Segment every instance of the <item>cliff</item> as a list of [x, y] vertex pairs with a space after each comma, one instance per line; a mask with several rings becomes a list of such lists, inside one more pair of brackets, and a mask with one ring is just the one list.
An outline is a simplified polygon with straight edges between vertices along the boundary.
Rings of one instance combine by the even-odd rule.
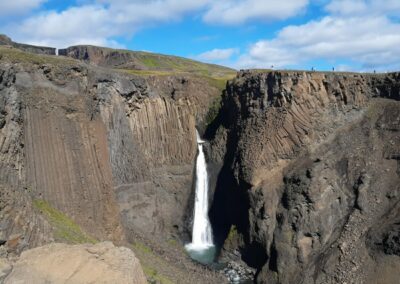
[[24, 51], [27, 52], [38, 54], [55, 55], [56, 55], [56, 48], [40, 46], [29, 45], [27, 44], [19, 43], [12, 41], [9, 37], [0, 34], [0, 45], [10, 46]]
[[[212, 163], [220, 166], [211, 214], [218, 241], [226, 250], [239, 249], [244, 260], [257, 269], [257, 283], [374, 283], [379, 278], [384, 279], [384, 283], [396, 283], [395, 272], [400, 266], [398, 237], [399, 208], [400, 100], [400, 74], [396, 73], [375, 75], [369, 74], [268, 71], [263, 72], [242, 71], [227, 87], [218, 117], [208, 129], [207, 134], [210, 140], [209, 155]], [[232, 234], [232, 227], [237, 228], [237, 234]]]
[[[104, 69], [69, 58], [30, 54], [14, 49], [0, 47], [1, 141], [0, 168], [2, 203], [0, 208], [1, 218], [0, 237], [6, 248], [7, 254], [18, 254], [23, 250], [45, 244], [54, 240], [71, 243], [91, 242], [95, 240], [111, 240], [119, 244], [130, 245], [140, 240], [156, 244], [158, 251], [168, 250], [168, 239], [176, 242], [189, 237], [187, 224], [191, 215], [191, 201], [196, 142], [195, 126], [204, 124], [209, 107], [220, 93], [220, 89], [209, 83], [210, 79], [184, 74], [172, 76], [144, 76]], [[175, 253], [181, 258], [180, 265], [193, 269], [194, 273], [186, 278], [194, 283], [207, 282], [208, 273], [196, 274], [196, 270], [180, 249]], [[174, 279], [177, 269], [166, 272]]]

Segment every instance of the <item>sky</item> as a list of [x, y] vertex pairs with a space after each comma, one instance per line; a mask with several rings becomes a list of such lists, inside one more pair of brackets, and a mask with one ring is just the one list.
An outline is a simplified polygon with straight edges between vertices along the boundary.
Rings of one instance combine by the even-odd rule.
[[251, 68], [300, 69], [308, 70], [313, 67], [318, 70], [361, 71], [365, 72], [400, 70], [400, 0], [129, 0], [9, 0], [0, 2], [0, 31], [18, 42], [62, 48], [73, 45], [86, 44], [153, 52], [180, 56], [223, 65], [238, 69]]

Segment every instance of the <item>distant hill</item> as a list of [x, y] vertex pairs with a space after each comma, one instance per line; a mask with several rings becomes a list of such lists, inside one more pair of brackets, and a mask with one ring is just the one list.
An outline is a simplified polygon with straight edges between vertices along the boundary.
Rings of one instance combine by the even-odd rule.
[[37, 46], [20, 43], [15, 42], [13, 41], [7, 36], [3, 34], [0, 34], [0, 46], [9, 46], [28, 52], [38, 54], [56, 55], [56, 48], [49, 47]]
[[237, 71], [233, 69], [213, 64], [209, 64], [185, 58], [175, 56], [165, 55], [147, 52], [116, 49], [85, 45], [73, 46], [59, 50], [59, 55], [66, 56], [85, 61], [89, 63], [101, 66], [127, 70], [134, 72], [145, 74], [154, 74], [191, 73], [199, 75], [214, 77], [232, 77]]

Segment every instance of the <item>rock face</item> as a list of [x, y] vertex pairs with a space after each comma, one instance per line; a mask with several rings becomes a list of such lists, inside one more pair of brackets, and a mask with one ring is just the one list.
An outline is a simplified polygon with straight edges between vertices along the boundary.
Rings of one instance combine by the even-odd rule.
[[193, 170], [196, 152], [195, 131], [196, 123], [206, 115], [207, 107], [216, 90], [211, 89], [206, 86], [201, 86], [202, 82], [195, 79], [189, 81], [185, 78], [165, 77], [163, 78], [152, 78], [147, 81], [137, 78], [133, 81], [123, 80], [99, 83], [96, 91], [98, 95], [99, 107], [99, 115], [107, 128], [111, 164], [113, 175], [113, 183], [121, 213], [122, 221], [128, 228], [135, 228], [135, 233], [153, 234], [157, 235], [168, 232], [179, 234], [183, 232], [185, 216], [192, 192]]
[[[64, 57], [45, 58], [13, 49], [1, 48], [0, 73], [0, 139], [0, 175], [2, 189], [0, 239], [7, 241], [13, 236], [18, 236], [14, 246], [16, 252], [45, 243], [54, 239], [62, 241], [64, 236], [52, 235], [50, 226], [42, 212], [54, 213], [53, 219], [58, 216], [58, 211], [68, 216], [88, 234], [99, 240], [132, 241], [134, 235], [149, 236], [154, 239], [184, 236], [187, 232], [187, 224], [192, 190], [194, 162], [196, 154], [195, 126], [203, 122], [210, 104], [221, 92], [201, 78], [186, 75], [143, 77], [103, 69]], [[58, 219], [51, 221], [61, 223]]]
[[[120, 66], [129, 66], [133, 69], [140, 69], [138, 70], [145, 68], [138, 61], [127, 52], [116, 52], [110, 49], [106, 48], [101, 48], [94, 46], [81, 45], [83, 46], [74, 46], [59, 50], [59, 55], [66, 56], [88, 62], [101, 66], [117, 67]], [[130, 63], [127, 65], [128, 61]]]
[[[211, 144], [208, 150], [211, 161], [222, 168], [218, 176], [215, 195], [211, 211], [211, 217], [218, 242], [222, 245], [226, 238], [231, 247], [233, 237], [244, 259], [249, 265], [259, 269], [256, 278], [258, 283], [375, 283], [377, 266], [388, 268], [380, 270], [380, 277], [390, 284], [399, 281], [392, 275], [400, 264], [400, 259], [397, 252], [400, 215], [400, 175], [399, 170], [400, 140], [400, 73], [376, 75], [294, 72], [242, 72], [229, 84], [223, 99], [223, 106], [216, 121], [207, 131]], [[238, 229], [235, 237], [229, 230], [232, 224]]]
[[56, 48], [49, 47], [37, 46], [19, 43], [12, 41], [9, 37], [0, 34], [0, 45], [5, 45], [14, 47], [24, 51], [27, 52], [38, 54], [55, 55], [56, 55]]
[[49, 283], [116, 283], [145, 284], [147, 282], [139, 262], [132, 251], [126, 248], [120, 247], [115, 247], [111, 242], [105, 242], [94, 245], [70, 245], [55, 243], [29, 250], [23, 252], [19, 259], [14, 263], [3, 265], [1, 266], [8, 275], [2, 283], [30, 283], [34, 284]]

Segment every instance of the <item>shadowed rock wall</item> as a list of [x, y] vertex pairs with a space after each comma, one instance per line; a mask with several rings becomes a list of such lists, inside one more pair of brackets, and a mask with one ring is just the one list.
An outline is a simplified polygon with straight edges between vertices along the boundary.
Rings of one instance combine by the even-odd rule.
[[[207, 132], [211, 142], [209, 155], [214, 163], [223, 165], [219, 174], [211, 215], [219, 242], [234, 243], [248, 264], [258, 269], [257, 283], [314, 283], [373, 282], [369, 272], [376, 264], [376, 257], [383, 261], [388, 259], [382, 251], [374, 249], [374, 257], [369, 256], [370, 249], [366, 243], [367, 232], [377, 230], [381, 232], [380, 243], [388, 232], [375, 228], [384, 217], [398, 207], [399, 177], [397, 156], [400, 150], [399, 73], [377, 75], [295, 72], [242, 72], [228, 86], [219, 116]], [[398, 216], [385, 219], [389, 226], [398, 222]], [[232, 224], [238, 228], [238, 235], [228, 234]]]

